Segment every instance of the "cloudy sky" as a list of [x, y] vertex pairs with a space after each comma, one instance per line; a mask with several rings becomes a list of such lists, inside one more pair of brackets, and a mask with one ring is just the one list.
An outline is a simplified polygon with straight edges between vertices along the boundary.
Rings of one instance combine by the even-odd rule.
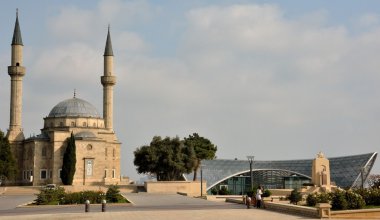
[[[184, 137], [195, 132], [208, 138], [218, 146], [217, 158], [245, 159], [247, 155], [254, 155], [256, 160], [282, 160], [312, 158], [321, 150], [329, 157], [350, 155], [380, 151], [380, 1], [303, 1], [238, 1], [234, 0], [154, 1], [93, 0], [81, 1], [41, 1], [1, 1], [0, 14], [0, 130], [6, 130], [9, 122], [9, 101], [10, 79], [7, 73], [7, 67], [10, 63], [10, 46], [14, 25], [16, 8], [19, 8], [19, 16], [24, 46], [24, 65], [28, 69], [24, 78], [23, 123], [25, 136], [38, 134], [43, 125], [43, 119], [58, 102], [73, 96], [73, 90], [77, 89], [77, 97], [87, 100], [102, 113], [102, 89], [100, 78], [103, 72], [103, 54], [106, 37], [107, 25], [111, 23], [111, 31], [117, 79], [117, 84], [114, 89], [114, 126], [122, 145], [122, 174], [138, 179], [133, 162], [133, 151], [138, 147], [149, 143], [154, 135]], [[380, 173], [380, 165], [377, 161], [373, 172]]]

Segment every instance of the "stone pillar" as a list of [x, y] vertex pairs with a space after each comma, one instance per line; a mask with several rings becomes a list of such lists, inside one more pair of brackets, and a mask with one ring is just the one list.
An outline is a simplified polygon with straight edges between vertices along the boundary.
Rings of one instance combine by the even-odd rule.
[[331, 212], [330, 213], [331, 205], [328, 203], [318, 203], [316, 206], [317, 210], [318, 208], [319, 217], [322, 218], [330, 218]]

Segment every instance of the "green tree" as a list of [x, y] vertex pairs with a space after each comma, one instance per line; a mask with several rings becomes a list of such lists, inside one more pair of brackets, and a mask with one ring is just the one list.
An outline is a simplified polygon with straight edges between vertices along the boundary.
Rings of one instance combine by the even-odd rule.
[[212, 159], [214, 159], [218, 147], [211, 143], [212, 142], [208, 139], [200, 136], [196, 133], [192, 133], [194, 134], [189, 136], [188, 138], [184, 138], [184, 141], [185, 145], [193, 148], [195, 152], [196, 156], [196, 160], [195, 165], [193, 170], [194, 174], [193, 180], [194, 182], [197, 178], [197, 173], [198, 169], [201, 164], [201, 160]]
[[134, 152], [135, 157], [134, 160], [134, 165], [138, 168], [136, 168], [138, 173], [152, 174], [156, 176], [158, 181], [162, 181], [181, 180], [184, 173], [190, 173], [194, 166], [196, 158], [194, 150], [190, 146], [185, 146], [181, 140], [177, 137], [175, 138], [171, 138], [167, 137], [163, 139], [159, 136], [154, 136], [150, 144], [137, 148]]
[[71, 133], [71, 135], [67, 140], [67, 146], [64, 154], [62, 168], [61, 176], [62, 182], [65, 185], [72, 185], [73, 179], [75, 173], [76, 167], [76, 148], [75, 139], [73, 133]]
[[0, 129], [0, 178], [3, 180], [14, 180], [17, 171], [16, 167], [16, 163], [14, 158], [10, 149], [10, 144], [8, 140], [4, 135], [4, 134]]

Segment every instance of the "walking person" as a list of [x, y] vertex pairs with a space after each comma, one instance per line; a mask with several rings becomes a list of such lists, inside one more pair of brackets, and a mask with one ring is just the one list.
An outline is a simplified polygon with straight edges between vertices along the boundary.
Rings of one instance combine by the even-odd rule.
[[261, 195], [263, 194], [263, 188], [260, 186], [259, 186], [256, 193], [256, 202], [257, 206], [255, 207], [260, 208], [261, 208], [262, 203], [262, 199]]

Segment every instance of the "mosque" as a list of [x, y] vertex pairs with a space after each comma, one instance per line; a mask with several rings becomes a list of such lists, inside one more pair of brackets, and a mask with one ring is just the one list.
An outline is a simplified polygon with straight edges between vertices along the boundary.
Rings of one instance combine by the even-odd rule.
[[19, 22], [17, 13], [11, 48], [11, 64], [8, 68], [8, 73], [11, 79], [10, 116], [9, 125], [7, 136], [11, 146], [11, 150], [16, 160], [18, 171], [15, 184], [20, 185], [42, 185], [50, 183], [62, 184], [60, 177], [64, 154], [67, 143], [67, 138], [74, 134], [76, 145], [76, 171], [74, 176], [73, 185], [101, 185], [116, 184], [120, 182], [120, 143], [113, 129], [113, 87], [116, 83], [116, 78], [113, 69], [113, 53], [109, 27], [104, 54], [104, 73], [101, 77], [101, 83], [103, 87], [103, 115], [101, 116], [93, 105], [86, 101], [75, 96], [60, 102], [52, 108], [48, 116], [44, 118], [44, 124], [40, 135], [28, 138], [24, 137], [22, 125], [22, 108], [23, 88], [22, 83], [27, 69], [23, 66], [23, 44]]

